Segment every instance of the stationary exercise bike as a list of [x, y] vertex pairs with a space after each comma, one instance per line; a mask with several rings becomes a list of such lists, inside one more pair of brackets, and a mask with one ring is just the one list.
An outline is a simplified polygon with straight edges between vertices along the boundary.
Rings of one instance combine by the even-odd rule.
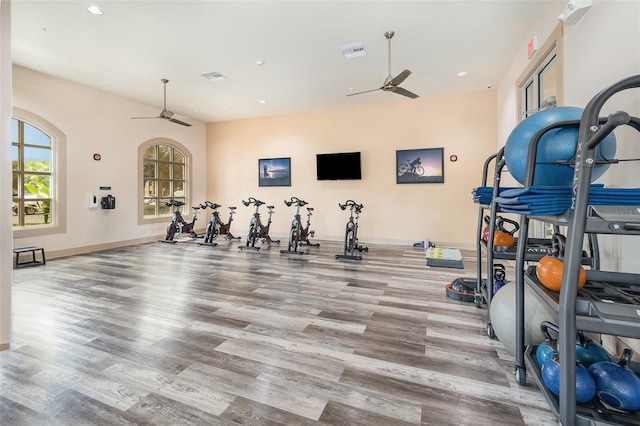
[[166, 235], [164, 240], [159, 240], [160, 242], [167, 243], [177, 243], [174, 239], [176, 234], [187, 233], [192, 238], [202, 238], [198, 236], [194, 230], [194, 226], [200, 209], [206, 209], [207, 205], [205, 203], [192, 207], [193, 211], [193, 218], [191, 222], [186, 222], [182, 216], [179, 208], [184, 205], [184, 202], [172, 199], [164, 204], [169, 207], [174, 206], [175, 208], [172, 218], [166, 229]]
[[235, 237], [230, 231], [230, 227], [233, 220], [233, 215], [235, 214], [236, 206], [228, 207], [229, 211], [229, 216], [228, 223], [223, 223], [217, 210], [221, 205], [207, 201], [203, 203], [213, 210], [213, 211], [206, 229], [203, 242], [197, 244], [202, 245], [216, 246], [218, 244], [214, 241], [220, 234], [224, 235], [224, 239], [228, 240], [241, 239], [241, 237]]
[[320, 243], [312, 244], [309, 240], [309, 236], [313, 237], [315, 231], [310, 231], [310, 217], [312, 214], [313, 208], [307, 208], [308, 213], [306, 227], [303, 227], [301, 223], [300, 208], [308, 204], [309, 203], [296, 197], [292, 197], [289, 201], [285, 200], [284, 203], [289, 207], [295, 204], [296, 206], [296, 212], [292, 222], [289, 236], [288, 249], [279, 251], [282, 254], [304, 254], [304, 251], [298, 251], [298, 246], [305, 242], [309, 246], [319, 247]]
[[358, 234], [357, 236], [359, 216], [364, 206], [352, 200], [348, 200], [343, 204], [339, 204], [339, 207], [344, 211], [348, 206], [350, 209], [350, 216], [346, 225], [344, 245], [344, 254], [340, 255], [335, 255], [336, 259], [341, 259], [361, 260], [362, 256], [356, 253], [368, 252], [368, 247], [361, 246], [358, 242]]
[[251, 220], [246, 242], [244, 246], [240, 244], [239, 249], [247, 249], [258, 250], [261, 248], [256, 246], [256, 242], [262, 238], [262, 242], [266, 242], [269, 246], [273, 243], [279, 244], [281, 240], [273, 240], [269, 235], [269, 230], [272, 220], [272, 215], [274, 211], [274, 206], [267, 206], [269, 216], [266, 225], [262, 223], [259, 211], [261, 205], [266, 204], [262, 201], [258, 200], [253, 197], [249, 197], [247, 201], [242, 200], [242, 202], [246, 207], [252, 204], [256, 206], [255, 212]]

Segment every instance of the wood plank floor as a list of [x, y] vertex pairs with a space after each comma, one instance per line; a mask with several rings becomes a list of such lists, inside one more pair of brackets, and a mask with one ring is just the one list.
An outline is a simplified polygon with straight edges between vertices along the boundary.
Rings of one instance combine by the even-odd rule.
[[0, 425], [119, 425], [124, 424], [205, 425], [557, 425], [536, 385], [518, 386], [512, 373], [513, 359], [499, 343], [485, 335], [486, 309], [446, 298], [444, 285], [458, 276], [475, 276], [474, 254], [464, 253], [465, 270], [426, 268], [423, 250], [402, 246], [372, 245], [362, 261], [335, 260], [342, 247], [338, 243], [322, 241], [320, 248], [308, 247], [304, 256], [280, 255], [278, 245], [252, 252], [237, 250], [238, 243], [223, 241], [216, 247], [199, 246], [190, 241], [173, 245], [154, 243], [47, 261], [47, 265], [14, 270], [12, 339], [11, 350], [0, 352]]

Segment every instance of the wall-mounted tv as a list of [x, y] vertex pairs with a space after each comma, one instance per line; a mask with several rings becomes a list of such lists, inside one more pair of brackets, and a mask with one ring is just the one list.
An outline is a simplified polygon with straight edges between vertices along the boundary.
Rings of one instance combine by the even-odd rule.
[[361, 179], [361, 159], [360, 152], [351, 152], [347, 153], [342, 153], [320, 154], [316, 154], [317, 176], [317, 180], [357, 180]]

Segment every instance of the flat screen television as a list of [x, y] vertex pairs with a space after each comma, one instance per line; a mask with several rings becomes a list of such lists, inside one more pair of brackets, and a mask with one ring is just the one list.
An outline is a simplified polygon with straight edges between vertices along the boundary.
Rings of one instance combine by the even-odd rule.
[[320, 154], [316, 154], [317, 176], [317, 180], [361, 180], [361, 159], [360, 152], [350, 152], [348, 153], [342, 153]]

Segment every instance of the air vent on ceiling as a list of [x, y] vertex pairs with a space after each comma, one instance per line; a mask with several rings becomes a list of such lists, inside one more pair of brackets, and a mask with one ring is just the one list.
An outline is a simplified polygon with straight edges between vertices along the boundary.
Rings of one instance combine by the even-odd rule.
[[366, 55], [366, 51], [362, 42], [355, 43], [341, 46], [338, 47], [342, 52], [345, 58], [349, 59], [352, 58]]
[[221, 74], [217, 72], [210, 72], [208, 73], [202, 74], [203, 77], [211, 81], [219, 81], [226, 80], [226, 77]]

